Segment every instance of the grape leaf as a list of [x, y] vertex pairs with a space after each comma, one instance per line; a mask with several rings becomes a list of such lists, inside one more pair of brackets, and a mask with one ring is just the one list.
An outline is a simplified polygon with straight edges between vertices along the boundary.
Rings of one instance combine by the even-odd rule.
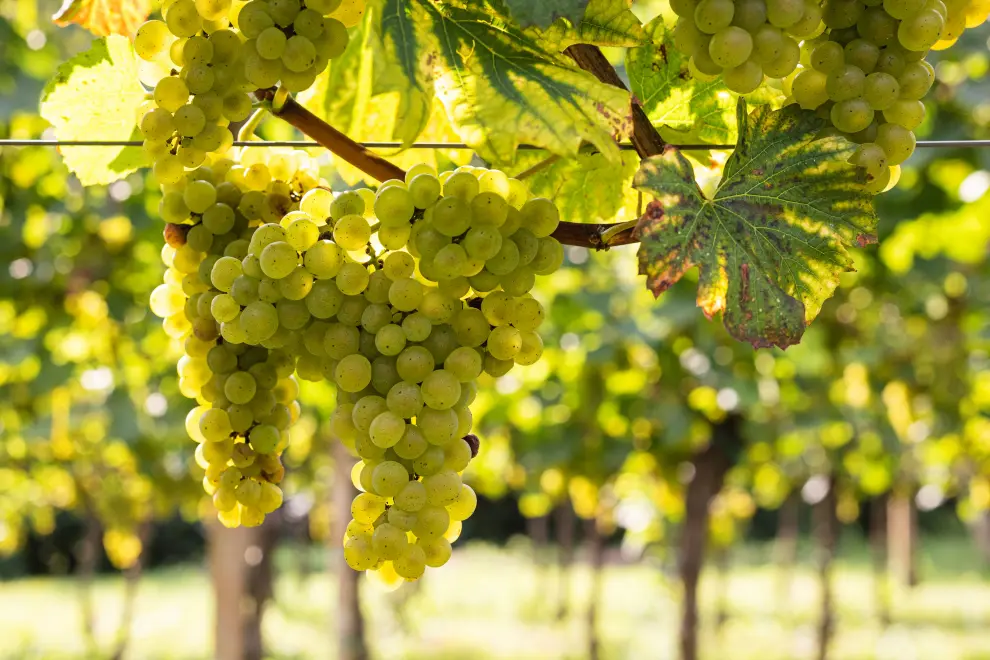
[[591, 0], [582, 18], [578, 21], [569, 22], [562, 19], [557, 20], [539, 35], [539, 42], [548, 51], [561, 52], [569, 46], [577, 43], [604, 46], [631, 47], [647, 44], [651, 41], [639, 19], [631, 9], [631, 0]]
[[500, 164], [513, 162], [518, 143], [538, 144], [555, 153], [574, 155], [583, 141], [589, 142], [611, 159], [618, 160], [619, 151], [613, 140], [627, 135], [631, 129], [630, 94], [598, 81], [595, 77], [573, 66], [566, 57], [546, 51], [538, 40], [508, 23], [494, 6], [476, 2], [448, 2], [441, 5], [428, 0], [378, 0], [383, 3], [379, 33], [383, 42], [382, 57], [397, 64], [409, 87], [431, 101], [435, 93], [444, 106], [451, 124], [458, 135], [484, 158]]
[[576, 24], [580, 21], [590, 0], [504, 0], [510, 13], [518, 25], [525, 27], [535, 25], [542, 28], [546, 28], [557, 19], [563, 17]]
[[151, 0], [64, 0], [62, 6], [52, 18], [56, 25], [65, 27], [73, 23], [78, 24], [98, 36], [107, 36], [113, 34], [129, 36], [133, 35], [141, 24], [146, 21], [151, 11]]
[[876, 216], [859, 170], [845, 161], [856, 147], [840, 136], [817, 137], [826, 122], [793, 104], [777, 111], [762, 105], [747, 117], [745, 100], [740, 99], [737, 107], [738, 143], [726, 164], [720, 184], [711, 199], [706, 199], [696, 184], [690, 163], [673, 149], [643, 162], [633, 186], [654, 196], [635, 231], [641, 243], [638, 255], [641, 274], [646, 274], [648, 287], [657, 297], [696, 265], [700, 269], [697, 302], [709, 318], [720, 311], [731, 335], [759, 347], [795, 345], [838, 284], [841, 272], [852, 270], [852, 259], [847, 248], [876, 242]]
[[[58, 140], [116, 141], [142, 139], [137, 126], [138, 109], [145, 99], [145, 93], [138, 81], [135, 57], [128, 38], [112, 35], [94, 41], [90, 49], [73, 57], [58, 68], [53, 79], [48, 82], [42, 94], [40, 113], [52, 126]], [[115, 181], [148, 164], [144, 150], [139, 147], [60, 147], [68, 169], [76, 174], [83, 185], [105, 184]]]
[[581, 154], [575, 158], [561, 159], [524, 180], [534, 195], [552, 199], [560, 211], [562, 218], [572, 222], [594, 223], [617, 222], [635, 219], [637, 214], [638, 193], [630, 187], [639, 166], [639, 157], [635, 152], [624, 151], [619, 164], [611, 162], [598, 153]]
[[708, 143], [732, 143], [733, 97], [719, 78], [709, 81], [703, 81], [694, 77], [688, 67], [690, 57], [677, 50], [673, 45], [672, 30], [665, 25], [662, 16], [658, 16], [646, 26], [646, 31], [654, 43], [630, 49], [626, 59], [626, 70], [633, 93], [654, 125], [696, 135], [702, 141]]

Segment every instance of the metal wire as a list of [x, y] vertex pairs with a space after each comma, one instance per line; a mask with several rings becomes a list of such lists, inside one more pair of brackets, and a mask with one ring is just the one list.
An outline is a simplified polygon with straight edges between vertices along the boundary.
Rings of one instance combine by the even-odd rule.
[[[0, 139], [0, 147], [20, 147], [37, 146], [60, 147], [139, 147], [143, 145], [142, 141], [51, 140], [43, 139]], [[919, 148], [990, 148], [990, 140], [921, 140], [915, 145]], [[260, 141], [234, 141], [233, 146], [304, 148], [321, 147], [319, 143], [312, 141]], [[468, 144], [453, 142], [417, 142], [405, 147], [411, 149], [445, 149], [458, 150], [473, 149]], [[675, 144], [669, 145], [680, 150], [732, 150], [736, 145], [724, 144]], [[404, 146], [401, 142], [360, 142], [362, 146], [372, 149], [398, 149]], [[517, 147], [521, 150], [547, 150], [541, 146], [523, 144]], [[629, 143], [619, 143], [619, 148], [623, 150], [633, 150], [634, 146]]]

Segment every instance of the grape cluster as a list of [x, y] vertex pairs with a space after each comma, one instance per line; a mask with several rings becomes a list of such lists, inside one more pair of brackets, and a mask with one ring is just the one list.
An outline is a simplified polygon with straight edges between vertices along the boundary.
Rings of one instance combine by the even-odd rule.
[[307, 343], [309, 370], [331, 375], [338, 388], [338, 406], [331, 419], [332, 432], [361, 458], [353, 477], [361, 492], [354, 500], [344, 542], [344, 558], [354, 570], [381, 570], [411, 581], [448, 560], [462, 521], [474, 511], [477, 496], [460, 478], [474, 453], [471, 409], [480, 375], [503, 376], [516, 364], [527, 365], [537, 362], [544, 347], [536, 331], [544, 316], [543, 306], [529, 294], [537, 276], [553, 273], [563, 261], [562, 247], [551, 235], [559, 221], [557, 208], [545, 198], [530, 199], [524, 184], [497, 171], [465, 167], [438, 175], [429, 167], [421, 164], [409, 170], [405, 181], [385, 182], [372, 200], [358, 192], [342, 193], [331, 205], [332, 242], [346, 254], [381, 244], [364, 263], [335, 256], [324, 273], [327, 305], [320, 324], [324, 341]]
[[809, 0], [674, 0], [670, 4], [679, 17], [673, 32], [674, 46], [691, 56], [691, 68], [700, 78], [711, 79], [720, 74], [728, 88], [742, 95], [754, 91], [766, 77], [784, 79], [784, 91], [803, 108], [816, 111], [838, 131], [860, 145], [850, 161], [866, 171], [869, 191], [879, 193], [896, 183], [900, 164], [915, 151], [914, 131], [925, 119], [925, 107], [921, 100], [934, 83], [934, 70], [924, 59], [930, 49], [946, 48], [957, 40], [964, 29], [984, 23], [990, 10], [990, 0]]
[[791, 74], [798, 65], [800, 56], [799, 41], [821, 34], [823, 27], [823, 10], [819, 2], [810, 0], [671, 0], [671, 8], [679, 17], [673, 32], [674, 45], [681, 51], [691, 56], [691, 68], [701, 79], [712, 79], [720, 74], [729, 89], [741, 94], [751, 93], [763, 82], [764, 77], [783, 78]]
[[[169, 217], [162, 257], [167, 267], [163, 283], [151, 294], [151, 310], [164, 319], [165, 331], [183, 343], [184, 355], [178, 362], [179, 391], [200, 404], [187, 415], [186, 430], [198, 444], [194, 457], [205, 471], [204, 488], [212, 497], [221, 522], [227, 526], [258, 525], [283, 502], [279, 485], [285, 473], [279, 457], [288, 443], [287, 429], [299, 418], [298, 385], [294, 377], [296, 358], [280, 339], [287, 336], [274, 307], [263, 301], [273, 298], [251, 274], [259, 235], [266, 219], [282, 220], [291, 215], [308, 192], [330, 193], [314, 186], [320, 182], [315, 167], [304, 152], [269, 152], [246, 149], [241, 163], [212, 155], [210, 163], [183, 174], [181, 182], [163, 184], [162, 210]], [[283, 333], [268, 332], [273, 325]]]
[[278, 85], [292, 93], [309, 88], [331, 59], [343, 53], [349, 40], [346, 26], [328, 15], [340, 7], [340, 0], [251, 0], [245, 3], [228, 0], [173, 0], [162, 3], [164, 21], [152, 20], [140, 26], [133, 41], [138, 56], [157, 69], [147, 82], [154, 87], [154, 102], [141, 112], [140, 127], [146, 141], [145, 147], [155, 160], [155, 172], [161, 182], [175, 183], [183, 178], [183, 169], [193, 169], [203, 164], [207, 153], [226, 151], [234, 139], [227, 125], [245, 120], [252, 112], [252, 92]]

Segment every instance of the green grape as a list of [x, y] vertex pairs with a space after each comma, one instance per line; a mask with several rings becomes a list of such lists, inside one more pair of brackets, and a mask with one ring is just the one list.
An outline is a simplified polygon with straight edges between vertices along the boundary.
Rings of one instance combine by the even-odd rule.
[[[404, 531], [410, 531], [415, 523], [416, 517], [415, 513], [406, 511], [396, 506], [391, 506], [387, 514], [387, 521], [392, 525]], [[415, 546], [409, 545], [406, 551], [408, 554], [409, 549]]]
[[416, 523], [412, 531], [420, 539], [432, 540], [441, 537], [450, 525], [450, 516], [444, 507], [430, 505], [428, 504], [419, 510]]
[[536, 330], [542, 323], [545, 316], [545, 310], [540, 302], [532, 298], [521, 298], [514, 301], [510, 299], [507, 303], [512, 306], [507, 311], [510, 320], [512, 325], [521, 330]]
[[408, 481], [394, 497], [395, 506], [405, 511], [414, 513], [419, 511], [425, 506], [427, 498], [425, 486], [419, 481]]
[[892, 106], [897, 100], [900, 88], [896, 78], [890, 74], [877, 72], [866, 77], [864, 85], [863, 96], [874, 110], [884, 110]]
[[896, 101], [887, 108], [883, 110], [884, 119], [889, 122], [899, 125], [911, 131], [917, 128], [923, 121], [925, 117], [925, 105], [919, 100], [900, 99]]
[[542, 355], [544, 347], [542, 339], [539, 334], [533, 331], [521, 331], [521, 337], [522, 343], [519, 351], [514, 358], [515, 363], [524, 366], [535, 364]]
[[356, 214], [350, 214], [342, 217], [336, 224], [333, 231], [334, 241], [342, 248], [346, 250], [362, 250], [368, 243], [371, 236], [370, 226], [364, 217]]
[[897, 31], [897, 38], [900, 44], [905, 48], [912, 51], [926, 51], [938, 41], [944, 26], [944, 19], [939, 13], [933, 10], [924, 10], [908, 17], [901, 22]]
[[314, 281], [312, 274], [302, 266], [298, 266], [284, 278], [277, 281], [277, 289], [279, 294], [286, 299], [295, 301], [302, 300], [307, 296], [313, 287]]
[[821, 6], [814, 0], [805, 0], [804, 5], [804, 11], [801, 19], [787, 28], [788, 33], [794, 36], [802, 38], [810, 38], [820, 34], [823, 27], [822, 20], [824, 11]]
[[873, 71], [879, 58], [880, 50], [876, 45], [864, 39], [855, 39], [847, 44], [844, 49], [845, 62], [860, 69], [865, 73], [869, 73]]
[[285, 33], [277, 27], [272, 26], [263, 30], [257, 37], [255, 44], [255, 49], [259, 56], [267, 60], [277, 60], [281, 58], [286, 46], [287, 39]]
[[[459, 236], [468, 230], [472, 218], [469, 204], [458, 197], [444, 197], [432, 209], [430, 228], [444, 237]], [[431, 240], [437, 243], [446, 240], [442, 238], [434, 238], [429, 234], [425, 234], [421, 230], [417, 237], [417, 247], [420, 240]], [[431, 245], [428, 249], [419, 248], [423, 255], [428, 257], [433, 250]]]
[[876, 66], [875, 71], [890, 74], [896, 78], [901, 75], [904, 70], [906, 63], [900, 53], [888, 46], [881, 50]]
[[327, 330], [324, 342], [324, 348], [328, 356], [337, 360], [341, 360], [349, 355], [356, 353], [358, 349], [360, 333], [357, 328], [339, 323], [332, 323]]
[[443, 194], [445, 198], [456, 197], [467, 203], [469, 203], [480, 191], [480, 185], [476, 177], [472, 174], [468, 172], [459, 171], [450, 176], [444, 184]]
[[212, 69], [206, 64], [192, 64], [186, 66], [183, 71], [183, 76], [189, 89], [192, 94], [204, 94], [213, 88], [215, 81], [215, 75]]
[[355, 262], [349, 262], [342, 265], [334, 280], [340, 291], [346, 295], [353, 296], [362, 293], [367, 287], [370, 279], [370, 275], [365, 266]]
[[772, 61], [762, 65], [763, 72], [766, 76], [776, 78], [783, 78], [789, 75], [795, 69], [799, 62], [800, 56], [800, 48], [795, 40], [787, 36], [784, 36], [780, 53], [778, 57]]
[[819, 70], [807, 69], [798, 74], [795, 78], [792, 85], [792, 93], [795, 99], [803, 109], [814, 109], [828, 101], [828, 94], [826, 90], [826, 75]]
[[[550, 236], [556, 230], [560, 220], [558, 210], [551, 200], [543, 198], [535, 198], [528, 201], [521, 209], [524, 226], [538, 238]], [[721, 2], [724, 0], [704, 0], [708, 2]]]
[[230, 292], [234, 282], [242, 273], [242, 265], [240, 261], [232, 257], [222, 257], [215, 262], [212, 268], [210, 279], [214, 287], [225, 293]]
[[362, 397], [354, 404], [352, 414], [352, 420], [355, 427], [360, 433], [369, 433], [372, 422], [379, 415], [388, 410], [386, 400], [380, 396], [372, 395]]
[[911, 131], [895, 123], [883, 123], [878, 128], [876, 142], [887, 154], [887, 166], [898, 165], [908, 159], [914, 150], [917, 139]]
[[275, 241], [264, 247], [260, 254], [260, 265], [263, 272], [266, 276], [276, 280], [286, 277], [298, 266], [299, 258], [295, 249], [285, 241]]
[[319, 239], [320, 231], [316, 224], [308, 218], [303, 218], [299, 217], [292, 220], [286, 228], [287, 232], [287, 242], [295, 249], [299, 252], [305, 252], [315, 245]]
[[910, 100], [920, 100], [925, 96], [935, 80], [934, 71], [928, 63], [922, 61], [908, 63], [898, 78], [898, 82], [900, 86], [900, 98]]
[[466, 441], [461, 438], [457, 438], [443, 448], [445, 456], [444, 461], [443, 468], [447, 470], [451, 470], [455, 472], [460, 472], [466, 469], [472, 458], [472, 450]]
[[498, 227], [504, 224], [508, 216], [509, 205], [502, 196], [494, 192], [481, 192], [471, 200], [470, 206], [471, 212], [471, 219], [475, 225]]
[[804, 11], [804, 3], [800, 0], [768, 0], [767, 5], [767, 19], [770, 24], [779, 28], [787, 28], [797, 23], [803, 17]]
[[443, 410], [453, 407], [457, 402], [460, 396], [460, 380], [451, 372], [442, 369], [431, 372], [422, 382], [421, 389], [424, 402], [429, 407], [438, 410]]
[[211, 306], [211, 315], [219, 322], [224, 323], [228, 323], [239, 317], [240, 312], [240, 305], [230, 295], [224, 294], [214, 297]]
[[161, 79], [156, 85], [154, 91], [154, 98], [157, 105], [169, 112], [174, 112], [187, 103], [189, 99], [189, 89], [184, 81], [180, 78], [176, 76], [168, 76]]
[[713, 34], [729, 26], [732, 22], [734, 11], [733, 3], [728, 0], [701, 0], [695, 9], [694, 16], [695, 23], [699, 30], [707, 34]]
[[220, 202], [214, 204], [203, 213], [202, 219], [202, 223], [205, 228], [215, 235], [220, 235], [228, 233], [233, 229], [235, 221], [235, 215], [233, 209], [225, 203]]
[[254, 396], [257, 390], [256, 382], [251, 374], [247, 372], [239, 371], [230, 375], [226, 380], [224, 386], [224, 393], [228, 400], [237, 404], [248, 404]]
[[426, 555], [425, 551], [421, 546], [413, 544], [408, 544], [401, 556], [400, 556], [393, 561], [393, 567], [397, 575], [408, 580], [416, 580], [424, 574], [426, 566]]
[[450, 542], [442, 537], [440, 538], [432, 538], [426, 541], [417, 543], [424, 551], [425, 563], [427, 566], [437, 568], [446, 564], [452, 554]]
[[336, 244], [328, 240], [320, 240], [306, 250], [303, 261], [305, 268], [319, 280], [328, 280], [335, 277], [340, 271], [344, 262], [344, 253]]
[[183, 193], [183, 198], [187, 206], [193, 213], [202, 214], [211, 206], [216, 202], [216, 191], [212, 184], [206, 181], [198, 180], [188, 183]]
[[724, 68], [732, 68], [743, 64], [749, 57], [753, 49], [753, 40], [749, 33], [739, 27], [729, 26], [715, 33], [709, 43], [709, 53], [713, 61]]
[[748, 32], [755, 35], [758, 29], [766, 23], [767, 19], [766, 3], [761, 0], [739, 0], [734, 3], [734, 12], [732, 24], [742, 28]]
[[447, 470], [441, 470], [435, 474], [425, 477], [423, 481], [427, 496], [427, 504], [431, 506], [444, 506], [454, 503], [458, 498], [462, 484], [460, 476], [455, 472]]
[[[750, 60], [745, 62], [739, 66], [728, 69], [723, 73], [723, 79], [727, 87], [731, 90], [739, 94], [747, 94], [757, 89], [762, 82], [764, 72], [760, 65], [755, 62]], [[504, 281], [503, 288], [505, 288]]]
[[424, 293], [424, 286], [419, 282], [408, 277], [395, 280], [391, 285], [388, 293], [389, 303], [396, 309], [402, 312], [410, 312], [418, 308], [423, 301]]
[[376, 528], [373, 537], [373, 547], [378, 556], [387, 560], [393, 560], [399, 558], [406, 550], [408, 543], [406, 532], [388, 523], [383, 523]]
[[465, 484], [461, 484], [458, 492], [454, 500], [447, 505], [448, 512], [452, 521], [462, 521], [467, 519], [475, 512], [477, 505], [477, 495], [471, 487]]
[[181, 135], [189, 137], [193, 137], [200, 133], [205, 127], [206, 123], [205, 114], [202, 109], [195, 105], [187, 104], [180, 107], [175, 113], [173, 118], [176, 131]]
[[453, 375], [462, 383], [474, 380], [480, 376], [483, 366], [481, 355], [475, 350], [466, 346], [458, 347], [448, 355], [444, 362], [444, 369]]
[[148, 61], [154, 60], [164, 49], [170, 40], [170, 33], [166, 24], [158, 20], [150, 20], [142, 24], [138, 29], [134, 38], [134, 48], [137, 55], [142, 59]]
[[216, 442], [225, 439], [232, 433], [232, 429], [229, 418], [225, 410], [218, 408], [211, 408], [203, 412], [199, 419], [198, 425], [200, 434], [207, 442]]
[[923, 9], [926, 3], [926, 0], [883, 0], [883, 7], [886, 12], [895, 19], [902, 20], [917, 13]]
[[345, 561], [350, 568], [356, 571], [363, 571], [372, 569], [378, 564], [379, 558], [373, 547], [371, 535], [348, 538], [345, 542], [343, 552]]
[[865, 84], [865, 76], [862, 70], [854, 66], [846, 65], [828, 75], [826, 87], [829, 99], [836, 102], [853, 99], [862, 96]]
[[451, 279], [460, 276], [466, 266], [468, 258], [467, 254], [464, 248], [459, 244], [452, 243], [441, 248], [436, 255], [433, 262], [435, 271], [439, 279]]
[[386, 402], [389, 410], [401, 418], [410, 419], [414, 417], [421, 411], [424, 404], [420, 388], [415, 384], [403, 381], [397, 383], [390, 388], [387, 395]]
[[404, 349], [398, 356], [396, 367], [401, 378], [408, 383], [421, 383], [433, 370], [435, 363], [432, 353], [422, 346], [411, 346]]
[[[424, 407], [417, 417], [417, 425], [423, 433], [427, 441], [432, 445], [445, 446], [456, 438], [459, 425], [457, 413], [452, 408], [440, 409], [429, 407]], [[437, 470], [425, 471], [417, 466], [417, 473], [424, 475], [431, 474]], [[442, 451], [437, 460], [437, 464], [442, 463], [443, 458]], [[426, 459], [433, 466], [434, 456]]]
[[867, 7], [856, 24], [857, 35], [879, 46], [889, 46], [896, 43], [898, 27], [898, 22], [884, 11], [882, 7]]
[[874, 143], [866, 143], [859, 146], [856, 151], [850, 158], [850, 163], [865, 169], [868, 174], [875, 177], [879, 175], [887, 167], [886, 154], [880, 146]]
[[250, 343], [256, 344], [266, 340], [272, 336], [278, 328], [279, 320], [276, 308], [269, 303], [258, 301], [248, 305], [241, 311], [240, 322]]
[[[762, 25], [754, 33], [752, 39], [753, 46], [752, 51], [752, 55], [755, 62], [759, 64], [768, 63], [773, 61], [779, 57], [783, 51], [784, 45], [784, 36], [781, 30], [769, 25]], [[731, 66], [736, 66], [744, 60], [740, 60], [737, 64]]]
[[867, 101], [862, 98], [853, 98], [838, 102], [831, 107], [830, 117], [834, 126], [841, 131], [849, 133], [855, 133], [868, 127], [874, 119], [874, 112]]
[[338, 321], [347, 325], [358, 326], [361, 324], [361, 318], [365, 309], [369, 303], [363, 296], [345, 296], [337, 315]]
[[282, 62], [287, 69], [293, 72], [302, 72], [311, 67], [316, 63], [317, 57], [316, 50], [311, 40], [300, 35], [294, 35], [287, 40], [285, 44], [284, 50], [281, 56]]
[[419, 312], [416, 312], [405, 317], [402, 321], [401, 326], [405, 334], [408, 341], [413, 342], [423, 341], [429, 336], [432, 331], [433, 324], [427, 316]]
[[490, 327], [484, 313], [480, 310], [468, 307], [460, 311], [453, 320], [453, 327], [459, 341], [463, 346], [470, 347], [481, 346], [487, 338], [490, 331]]
[[398, 494], [409, 481], [409, 475], [405, 468], [399, 463], [394, 461], [384, 461], [375, 467], [373, 473], [372, 480], [375, 492], [382, 497], [392, 497]]
[[864, 5], [860, 0], [830, 0], [825, 5], [822, 19], [826, 26], [833, 30], [838, 30], [850, 28], [856, 25], [863, 13]]
[[697, 3], [695, 0], [670, 0], [670, 7], [673, 12], [680, 17], [690, 17], [693, 19], [694, 14]]
[[[413, 464], [414, 472], [421, 476], [428, 476], [436, 473], [443, 468], [444, 456], [444, 450], [435, 443], [431, 443], [434, 445], [427, 448], [420, 456], [413, 460]], [[452, 410], [444, 411], [432, 411], [426, 407], [423, 412], [440, 413], [446, 418], [452, 417], [456, 418], [456, 414]], [[423, 429], [424, 437], [428, 437]]]
[[377, 194], [374, 205], [374, 212], [383, 226], [393, 226], [406, 224], [410, 221], [415, 209], [412, 196], [404, 187], [396, 186], [392, 186], [380, 190]]
[[193, 0], [175, 0], [168, 8], [165, 14], [165, 21], [170, 32], [177, 37], [186, 38], [191, 37], [199, 32], [202, 28], [202, 19]]
[[362, 313], [361, 325], [364, 330], [373, 335], [391, 322], [392, 316], [392, 312], [386, 304], [369, 304]]
[[155, 108], [146, 113], [141, 119], [140, 128], [143, 135], [147, 140], [164, 140], [172, 136], [175, 129], [175, 124], [173, 116], [168, 111], [161, 108]]
[[507, 275], [514, 270], [520, 265], [520, 256], [518, 247], [512, 240], [504, 241], [498, 253], [493, 257], [486, 261], [485, 268], [494, 275], [502, 276]]
[[487, 344], [488, 353], [498, 360], [510, 360], [518, 353], [521, 348], [522, 342], [521, 335], [518, 329], [504, 324], [493, 329], [489, 337]]
[[347, 392], [359, 392], [371, 383], [371, 365], [368, 359], [362, 355], [354, 354], [342, 358], [334, 370], [334, 380], [341, 389]]
[[386, 504], [385, 499], [379, 496], [368, 493], [362, 493], [355, 497], [352, 503], [351, 510], [352, 518], [357, 522], [369, 525], [373, 524], [377, 518], [385, 512]]
[[701, 48], [705, 40], [704, 35], [696, 27], [692, 19], [686, 18], [679, 18], [674, 28], [673, 35], [674, 46], [680, 51], [686, 54], [691, 55]]
[[405, 333], [399, 325], [390, 324], [383, 327], [376, 333], [375, 340], [376, 347], [383, 355], [390, 356], [398, 355], [404, 349], [406, 342], [406, 337]]
[[462, 306], [461, 301], [454, 301], [448, 298], [436, 290], [428, 290], [424, 296], [419, 308], [422, 313], [434, 323], [447, 323]]

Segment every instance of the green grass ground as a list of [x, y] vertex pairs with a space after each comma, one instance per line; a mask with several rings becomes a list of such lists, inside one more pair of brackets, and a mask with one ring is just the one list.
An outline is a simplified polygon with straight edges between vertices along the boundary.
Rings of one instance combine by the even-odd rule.
[[[430, 572], [418, 585], [388, 594], [373, 584], [364, 584], [365, 607], [375, 659], [565, 659], [586, 657], [584, 614], [588, 602], [590, 575], [580, 563], [571, 573], [570, 616], [559, 622], [555, 617], [559, 581], [553, 569], [537, 567], [524, 543], [500, 549], [476, 545], [459, 550], [444, 569]], [[884, 630], [877, 622], [872, 574], [862, 545], [846, 548], [836, 570], [837, 632], [831, 658], [843, 660], [990, 660], [990, 583], [967, 541], [926, 540], [921, 566], [923, 581], [916, 589], [893, 589], [893, 625]], [[795, 660], [814, 657], [818, 591], [812, 565], [798, 566], [787, 602], [778, 602], [778, 571], [765, 547], [746, 546], [735, 553], [725, 589], [715, 572], [706, 573], [701, 590], [704, 621], [701, 639], [706, 660]], [[658, 660], [675, 659], [679, 588], [661, 562], [615, 563], [605, 569], [600, 625], [604, 658]], [[199, 565], [151, 573], [141, 582], [128, 657], [141, 660], [209, 658], [211, 644], [211, 598], [207, 576]], [[78, 587], [73, 579], [50, 578], [0, 582], [0, 658], [88, 658], [80, 630]], [[333, 658], [334, 577], [321, 569], [305, 578], [296, 572], [300, 549], [281, 550], [276, 600], [265, 620], [265, 633], [273, 658]], [[98, 637], [108, 650], [120, 617], [122, 586], [120, 577], [99, 578], [94, 585]], [[713, 615], [719, 593], [724, 593], [729, 620], [716, 632]], [[801, 556], [810, 561], [810, 549]]]

